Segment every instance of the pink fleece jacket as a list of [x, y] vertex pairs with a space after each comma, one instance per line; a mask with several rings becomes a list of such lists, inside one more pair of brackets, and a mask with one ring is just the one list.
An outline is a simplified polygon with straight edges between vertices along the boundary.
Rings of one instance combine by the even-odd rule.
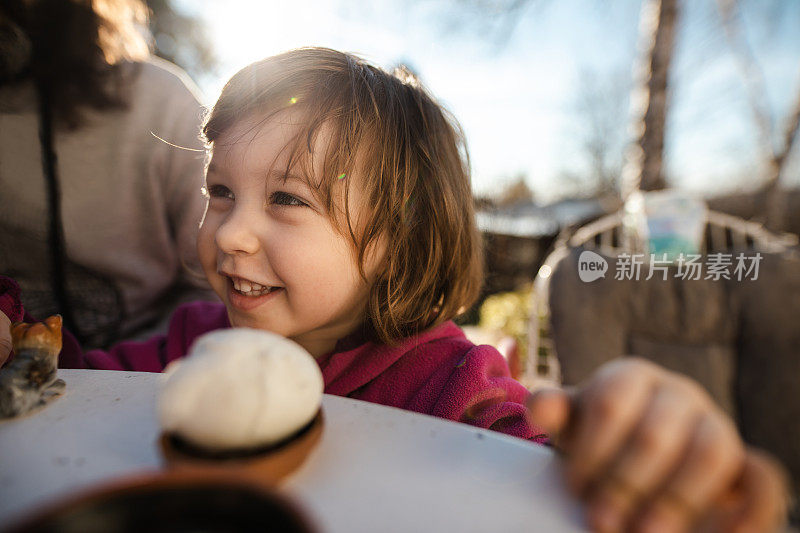
[[[317, 359], [324, 377], [325, 393], [354, 398], [462, 422], [542, 443], [547, 441], [546, 434], [528, 422], [524, 404], [529, 392], [511, 377], [506, 361], [499, 352], [489, 345], [473, 345], [453, 322], [449, 321], [393, 346], [381, 345], [361, 339], [355, 334], [340, 340], [333, 351]], [[193, 302], [179, 307], [173, 314], [167, 335], [157, 335], [146, 342], [123, 342], [106, 351], [94, 350], [84, 353], [69, 332], [65, 332], [59, 367], [159, 372], [170, 362], [185, 356], [194, 340], [206, 332], [230, 327], [225, 307], [221, 303]], [[19, 299], [19, 292], [12, 280], [0, 276], [0, 309], [13, 321], [21, 320], [24, 314]]]

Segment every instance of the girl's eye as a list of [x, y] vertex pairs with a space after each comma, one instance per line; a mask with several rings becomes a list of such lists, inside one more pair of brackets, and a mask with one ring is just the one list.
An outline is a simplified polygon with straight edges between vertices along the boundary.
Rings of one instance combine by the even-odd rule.
[[232, 191], [223, 185], [216, 184], [204, 187], [203, 186], [203, 191], [204, 195], [208, 198], [218, 198], [229, 199], [233, 200], [234, 198]]
[[278, 191], [271, 194], [271, 202], [274, 204], [284, 206], [307, 206], [307, 204], [292, 195], [282, 191]]

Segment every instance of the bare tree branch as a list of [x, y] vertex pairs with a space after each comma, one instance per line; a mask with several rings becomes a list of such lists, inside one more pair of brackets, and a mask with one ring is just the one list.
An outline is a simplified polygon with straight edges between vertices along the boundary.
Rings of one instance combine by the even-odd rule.
[[796, 99], [790, 115], [787, 118], [782, 138], [782, 144], [780, 149], [776, 154], [775, 160], [778, 165], [778, 174], [775, 178], [780, 179], [780, 173], [783, 169], [785, 161], [792, 150], [800, 129], [800, 76], [798, 76], [798, 89], [796, 93]]
[[786, 202], [781, 190], [781, 176], [787, 159], [794, 145], [800, 123], [800, 83], [796, 96], [796, 100], [786, 120], [783, 134], [780, 139], [781, 144], [776, 146], [774, 139], [775, 127], [769, 109], [764, 75], [741, 30], [741, 14], [737, 0], [717, 0], [717, 4], [722, 20], [727, 39], [740, 67], [751, 107], [760, 135], [760, 143], [765, 154], [766, 172], [763, 189], [766, 193], [765, 209], [767, 226], [775, 230], [783, 229], [785, 225], [786, 211]]
[[630, 80], [629, 69], [620, 69], [608, 72], [601, 72], [584, 67], [581, 71], [577, 85], [573, 110], [577, 131], [571, 137], [578, 141], [579, 155], [587, 167], [584, 186], [590, 186], [597, 195], [610, 194], [619, 195], [619, 177], [621, 173], [626, 139], [625, 105], [630, 92]]
[[766, 226], [774, 230], [783, 230], [786, 226], [786, 215], [787, 205], [786, 198], [783, 193], [780, 181], [786, 161], [794, 144], [800, 124], [800, 90], [799, 88], [792, 113], [789, 115], [784, 132], [782, 147], [769, 159], [768, 174], [765, 185], [766, 193]]
[[743, 77], [750, 105], [755, 121], [760, 133], [760, 143], [765, 156], [769, 160], [773, 159], [776, 155], [773, 139], [774, 124], [768, 108], [764, 74], [759, 65], [743, 34], [740, 23], [741, 15], [737, 0], [717, 0], [716, 4], [722, 20], [722, 25], [727, 39]]
[[464, 16], [469, 25], [477, 24], [479, 33], [497, 51], [503, 50], [511, 39], [526, 9], [538, 1], [532, 0], [449, 0], [455, 9], [451, 11], [452, 16], [448, 23], [449, 31], [464, 31]]

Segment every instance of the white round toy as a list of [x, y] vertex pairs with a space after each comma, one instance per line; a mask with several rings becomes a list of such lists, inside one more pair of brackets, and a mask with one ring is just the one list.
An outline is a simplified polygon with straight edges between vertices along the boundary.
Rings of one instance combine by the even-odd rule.
[[250, 328], [236, 328], [215, 331], [204, 335], [195, 341], [187, 358], [175, 362], [168, 367], [158, 403], [159, 419], [164, 432], [177, 435], [194, 445], [210, 451], [253, 448], [270, 445], [288, 437], [310, 422], [319, 410], [324, 386], [323, 378], [317, 363], [306, 350], [294, 342], [276, 334]]

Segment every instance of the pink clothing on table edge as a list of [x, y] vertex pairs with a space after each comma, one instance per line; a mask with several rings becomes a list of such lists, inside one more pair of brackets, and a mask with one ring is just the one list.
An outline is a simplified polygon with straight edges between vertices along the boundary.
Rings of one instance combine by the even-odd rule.
[[[340, 340], [333, 351], [317, 359], [324, 377], [325, 393], [348, 397], [400, 408], [469, 424], [541, 443], [547, 443], [547, 436], [528, 422], [524, 402], [529, 394], [525, 388], [511, 377], [506, 360], [492, 346], [472, 344], [451, 320], [393, 346], [387, 346], [361, 340], [354, 334]], [[123, 342], [106, 351], [94, 350], [83, 353], [71, 335], [66, 331], [58, 367], [157, 372], [162, 371], [170, 361], [184, 357], [195, 339], [206, 332], [230, 327], [224, 305], [210, 302], [193, 302], [179, 307], [173, 314], [167, 334], [156, 336], [145, 342]], [[18, 289], [12, 280], [0, 276], [0, 308], [13, 322], [23, 318]]]

